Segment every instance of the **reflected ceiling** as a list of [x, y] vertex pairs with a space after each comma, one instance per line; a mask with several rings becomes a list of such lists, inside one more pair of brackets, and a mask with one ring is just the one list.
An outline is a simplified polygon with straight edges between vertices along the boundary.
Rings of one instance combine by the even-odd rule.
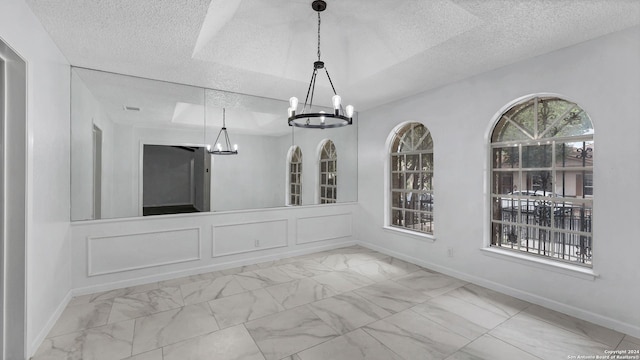
[[[344, 101], [351, 103], [360, 111], [505, 65], [640, 24], [640, 0], [328, 0], [328, 9], [322, 14], [322, 56]], [[72, 65], [280, 99], [304, 98], [316, 55], [317, 17], [308, 0], [134, 0], [60, 0], [54, 1], [26, 0]], [[317, 99], [329, 106], [328, 84], [319, 83]]]
[[206, 127], [218, 130], [222, 125], [222, 109], [226, 107], [226, 116], [227, 124], [234, 133], [252, 135], [280, 136], [292, 133], [291, 129], [283, 118], [282, 111], [289, 103], [270, 99], [206, 89], [201, 88], [89, 70], [80, 68], [73, 68], [111, 121], [132, 126], [162, 129], [192, 127], [202, 129], [204, 125], [206, 102]]

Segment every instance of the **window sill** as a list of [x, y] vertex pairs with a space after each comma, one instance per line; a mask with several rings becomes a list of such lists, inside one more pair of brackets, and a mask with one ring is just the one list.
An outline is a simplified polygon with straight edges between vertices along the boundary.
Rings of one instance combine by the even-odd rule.
[[552, 260], [529, 255], [516, 253], [511, 251], [490, 247], [488, 248], [481, 248], [485, 255], [510, 261], [525, 265], [532, 266], [538, 268], [572, 276], [583, 279], [593, 281], [600, 276], [591, 268], [587, 268], [580, 266], [573, 265]]
[[417, 232], [400, 228], [389, 226], [382, 226], [385, 231], [394, 233], [398, 234], [407, 235], [416, 239], [433, 243], [436, 241], [436, 237], [433, 235], [422, 233]]

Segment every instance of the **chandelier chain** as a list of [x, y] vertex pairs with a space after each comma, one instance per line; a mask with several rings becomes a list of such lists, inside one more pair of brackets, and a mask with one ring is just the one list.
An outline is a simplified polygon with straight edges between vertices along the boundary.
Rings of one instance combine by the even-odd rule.
[[[342, 108], [341, 99], [337, 94], [334, 84], [324, 63], [321, 59], [321, 12], [326, 9], [326, 2], [323, 0], [313, 0], [312, 7], [318, 14], [317, 47], [317, 60], [314, 64], [313, 71], [301, 113], [297, 113], [298, 101], [297, 97], [291, 97], [290, 102], [288, 125], [292, 126], [321, 129], [330, 128], [334, 128], [352, 124], [353, 106], [349, 105], [345, 108]], [[313, 103], [314, 99], [316, 82], [319, 69], [324, 69], [326, 75], [334, 95], [331, 99], [335, 110], [328, 112], [322, 111], [313, 112]]]
[[225, 113], [226, 111], [224, 107], [223, 110], [223, 128], [226, 128], [226, 117]]
[[320, 12], [318, 12], [318, 48], [317, 52], [318, 60], [319, 62], [321, 58], [321, 46], [320, 48], [321, 36], [320, 30], [321, 24], [321, 19]]

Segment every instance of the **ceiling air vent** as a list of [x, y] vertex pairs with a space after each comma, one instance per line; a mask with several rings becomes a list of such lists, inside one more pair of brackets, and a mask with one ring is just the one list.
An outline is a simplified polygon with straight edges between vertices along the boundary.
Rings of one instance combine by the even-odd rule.
[[142, 110], [138, 107], [130, 106], [125, 105], [124, 108], [125, 111], [134, 111], [138, 112]]

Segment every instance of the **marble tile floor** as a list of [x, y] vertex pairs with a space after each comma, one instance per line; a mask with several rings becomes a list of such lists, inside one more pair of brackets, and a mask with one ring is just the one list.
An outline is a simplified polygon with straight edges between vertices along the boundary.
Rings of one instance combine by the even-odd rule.
[[386, 360], [564, 359], [580, 356], [606, 355], [605, 350], [640, 350], [639, 339], [480, 287], [359, 246], [353, 246], [265, 263], [77, 297], [72, 300], [32, 360], [203, 360], [355, 360], [359, 359]]

